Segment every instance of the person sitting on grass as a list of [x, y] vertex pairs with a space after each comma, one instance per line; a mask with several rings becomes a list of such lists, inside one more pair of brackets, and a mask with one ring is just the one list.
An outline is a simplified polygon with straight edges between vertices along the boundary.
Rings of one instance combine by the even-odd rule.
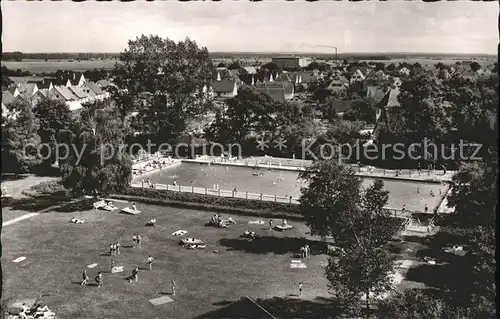
[[85, 223], [84, 222], [84, 220], [76, 219], [78, 218], [73, 217], [71, 220], [72, 223], [81, 224]]
[[99, 272], [97, 276], [95, 278], [96, 283], [97, 281], [98, 287], [102, 287], [103, 283], [102, 274], [102, 272]]
[[153, 226], [154, 228], [156, 221], [156, 219], [152, 219], [148, 222], [148, 226]]
[[237, 224], [236, 223], [230, 216], [227, 221], [227, 223], [233, 224]]

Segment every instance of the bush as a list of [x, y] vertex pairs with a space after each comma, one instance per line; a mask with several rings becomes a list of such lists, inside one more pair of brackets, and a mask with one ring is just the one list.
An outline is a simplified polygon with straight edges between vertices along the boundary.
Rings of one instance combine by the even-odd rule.
[[208, 195], [178, 192], [146, 188], [137, 188], [129, 187], [119, 194], [112, 197], [120, 198], [120, 195], [125, 195], [122, 198], [130, 197], [139, 198], [143, 201], [147, 201], [156, 204], [161, 203], [165, 204], [211, 210], [222, 210], [227, 212], [246, 213], [250, 215], [266, 216], [272, 218], [276, 218], [280, 217], [292, 219], [302, 219], [299, 209], [299, 205], [255, 200], [248, 200], [239, 198], [225, 197], [220, 197]]
[[33, 186], [29, 189], [23, 192], [23, 194], [34, 197], [41, 196], [49, 196], [65, 198], [70, 198], [71, 196], [70, 191], [63, 186], [60, 181], [47, 181]]

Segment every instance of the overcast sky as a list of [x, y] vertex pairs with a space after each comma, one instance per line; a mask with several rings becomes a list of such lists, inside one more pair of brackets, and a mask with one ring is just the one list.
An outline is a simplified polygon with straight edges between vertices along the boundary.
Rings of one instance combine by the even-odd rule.
[[312, 47], [316, 45], [329, 45], [338, 47], [338, 52], [420, 52], [453, 53], [496, 53], [498, 42], [498, 2], [455, 2], [443, 1], [431, 3], [401, 1], [389, 2], [336, 2], [324, 1], [316, 3], [266, 1], [258, 3], [225, 1], [221, 2], [164, 2], [100, 3], [87, 1], [82, 3], [64, 2], [1, 1], [3, 20], [2, 33], [3, 51], [42, 52], [122, 52], [130, 40], [142, 34], [155, 34], [177, 40], [189, 37], [212, 51], [281, 52], [302, 51], [333, 52], [329, 49]]

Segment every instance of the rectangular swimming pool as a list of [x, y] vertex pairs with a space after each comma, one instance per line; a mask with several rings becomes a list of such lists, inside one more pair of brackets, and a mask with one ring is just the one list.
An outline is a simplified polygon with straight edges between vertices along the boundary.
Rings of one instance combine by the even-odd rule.
[[[235, 188], [240, 192], [259, 193], [296, 198], [300, 198], [300, 189], [307, 185], [304, 181], [298, 178], [299, 172], [273, 169], [216, 165], [183, 162], [181, 164], [148, 173], [134, 179], [133, 183], [140, 183], [142, 179], [149, 178], [151, 182], [172, 185], [175, 181], [177, 185], [213, 189], [217, 184], [220, 189], [229, 191]], [[440, 194], [445, 195], [449, 186], [438, 183], [389, 179], [384, 179], [385, 189], [390, 192], [387, 208], [400, 209], [405, 205], [407, 209], [423, 211], [426, 203], [430, 211], [439, 205], [442, 198]], [[363, 180], [363, 187], [369, 186], [375, 179], [366, 176]], [[431, 190], [436, 196], [431, 196]]]

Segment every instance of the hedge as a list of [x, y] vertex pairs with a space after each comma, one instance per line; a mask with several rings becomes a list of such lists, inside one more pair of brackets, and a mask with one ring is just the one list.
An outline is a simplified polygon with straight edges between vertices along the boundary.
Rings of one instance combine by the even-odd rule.
[[187, 193], [147, 188], [139, 188], [129, 187], [117, 194], [110, 196], [117, 199], [134, 200], [154, 204], [167, 205], [172, 206], [223, 212], [240, 214], [244, 215], [274, 218], [303, 219], [300, 214], [298, 205], [292, 204], [245, 199], [229, 197], [221, 197], [192, 193]]

